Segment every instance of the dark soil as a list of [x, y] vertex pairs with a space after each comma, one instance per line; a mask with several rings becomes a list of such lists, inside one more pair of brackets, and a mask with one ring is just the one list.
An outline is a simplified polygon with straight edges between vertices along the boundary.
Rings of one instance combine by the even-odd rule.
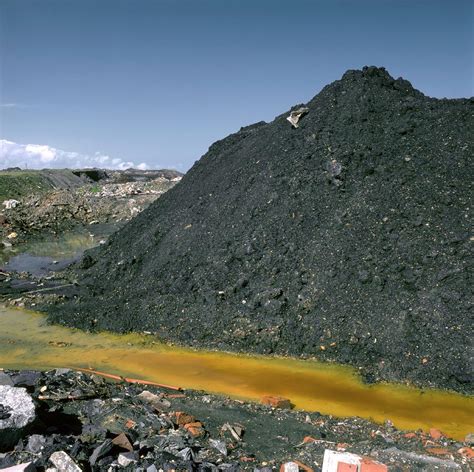
[[229, 350], [315, 357], [359, 366], [369, 381], [396, 380], [472, 393], [470, 292], [472, 287], [468, 266], [471, 244], [469, 229], [472, 188], [473, 99], [442, 100], [426, 97], [403, 78], [395, 80], [382, 68], [368, 67], [345, 73], [342, 79], [329, 85], [305, 106], [309, 109], [295, 130], [286, 119], [288, 111], [268, 124], [261, 121], [215, 143], [178, 184], [108, 240], [106, 245], [85, 255], [79, 273], [80, 296], [64, 304], [48, 308], [50, 320], [87, 329], [154, 331], [167, 340], [195, 346]]

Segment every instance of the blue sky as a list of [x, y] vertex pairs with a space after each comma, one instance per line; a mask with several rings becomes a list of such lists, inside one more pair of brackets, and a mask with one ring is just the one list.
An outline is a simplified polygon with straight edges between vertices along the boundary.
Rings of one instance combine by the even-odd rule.
[[0, 149], [0, 168], [25, 161], [30, 167], [42, 164], [61, 165], [75, 162], [90, 165], [100, 161], [111, 166], [145, 163], [151, 167], [171, 167], [185, 171], [205, 152], [211, 143], [246, 125], [263, 119], [268, 121], [297, 103], [308, 101], [326, 84], [341, 77], [345, 70], [370, 65], [385, 66], [394, 77], [402, 76], [427, 95], [438, 97], [473, 96], [473, 2], [458, 0], [356, 0], [350, 1], [286, 0], [0, 0], [0, 138], [4, 139]]

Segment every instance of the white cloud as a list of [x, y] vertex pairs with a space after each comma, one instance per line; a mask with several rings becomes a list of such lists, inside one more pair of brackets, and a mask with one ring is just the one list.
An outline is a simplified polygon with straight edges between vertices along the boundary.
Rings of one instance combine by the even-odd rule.
[[19, 144], [8, 140], [0, 139], [0, 168], [17, 167], [34, 169], [51, 168], [80, 168], [97, 167], [115, 169], [126, 169], [131, 167], [143, 170], [149, 167], [144, 163], [137, 164], [130, 161], [124, 161], [118, 158], [113, 158], [107, 155], [97, 152], [92, 155], [82, 154], [75, 152], [65, 151], [54, 148], [47, 145], [33, 144]]
[[6, 102], [8, 103], [0, 103], [0, 108], [13, 109], [19, 109], [30, 108], [30, 106], [25, 104], [10, 102]]

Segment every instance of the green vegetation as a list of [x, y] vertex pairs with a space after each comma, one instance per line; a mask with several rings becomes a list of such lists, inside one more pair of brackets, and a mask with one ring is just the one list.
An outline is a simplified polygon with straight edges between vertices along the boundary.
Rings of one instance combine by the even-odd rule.
[[9, 199], [15, 199], [34, 193], [40, 193], [52, 188], [52, 184], [39, 172], [31, 171], [0, 171], [0, 202]]

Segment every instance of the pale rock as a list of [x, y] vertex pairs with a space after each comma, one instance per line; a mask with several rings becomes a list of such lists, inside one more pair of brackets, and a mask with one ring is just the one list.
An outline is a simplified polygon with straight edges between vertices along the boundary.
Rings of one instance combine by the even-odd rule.
[[52, 454], [49, 459], [56, 467], [59, 472], [81, 472], [81, 469], [66, 452], [62, 451], [57, 451]]

